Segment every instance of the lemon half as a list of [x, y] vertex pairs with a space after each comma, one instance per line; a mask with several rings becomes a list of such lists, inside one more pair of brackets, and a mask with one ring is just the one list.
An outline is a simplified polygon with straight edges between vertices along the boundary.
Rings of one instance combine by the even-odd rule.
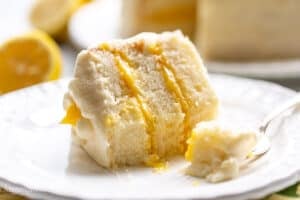
[[61, 74], [62, 65], [62, 61], [60, 51], [58, 46], [53, 39], [43, 32], [39, 31], [34, 31], [28, 34], [11, 39], [3, 44], [0, 48], [0, 94], [1, 94], [38, 83], [50, 80], [54, 80], [59, 78]]
[[44, 31], [54, 37], [60, 40], [65, 40], [67, 36], [67, 26], [69, 19], [74, 12], [83, 5], [93, 0], [36, 0], [36, 1], [31, 10], [30, 16], [30, 20], [33, 25], [37, 28]]

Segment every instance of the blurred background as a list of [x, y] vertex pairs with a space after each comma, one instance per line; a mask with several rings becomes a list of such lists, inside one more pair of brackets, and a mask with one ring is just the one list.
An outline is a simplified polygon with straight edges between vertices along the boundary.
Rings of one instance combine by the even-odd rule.
[[296, 0], [246, 0], [242, 2], [238, 0], [162, 0], [104, 0], [9, 0], [11, 1], [0, 1], [0, 94], [8, 92], [34, 84], [72, 75], [76, 54], [81, 50], [105, 40], [130, 37], [140, 32], [147, 31], [158, 32], [180, 30], [194, 42], [210, 72], [230, 74], [273, 81], [300, 91], [300, 2]]
[[81, 50], [96, 45], [102, 41], [112, 39], [129, 37], [144, 31], [158, 32], [180, 30], [194, 42], [209, 71], [272, 81], [299, 91], [300, 85], [300, 0], [175, 0], [22, 0], [0, 0], [0, 95], [35, 84], [65, 77], [71, 76], [77, 53]]

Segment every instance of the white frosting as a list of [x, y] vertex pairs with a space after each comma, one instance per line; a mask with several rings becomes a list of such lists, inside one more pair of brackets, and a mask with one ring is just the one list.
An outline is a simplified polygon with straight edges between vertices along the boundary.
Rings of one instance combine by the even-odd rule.
[[[70, 83], [69, 88], [69, 92], [65, 95], [64, 104], [65, 109], [67, 109], [70, 103], [74, 102], [81, 112], [82, 118], [73, 129], [74, 136], [78, 138], [82, 147], [89, 154], [101, 165], [107, 167], [111, 167], [111, 160], [109, 152], [109, 145], [108, 136], [103, 127], [102, 121], [103, 112], [99, 112], [108, 106], [104, 104], [106, 99], [110, 100], [113, 98], [102, 89], [101, 80], [98, 79], [96, 71], [97, 65], [96, 63], [99, 62], [92, 52], [86, 51], [82, 51], [78, 56], [75, 71], [75, 78]], [[104, 99], [103, 101], [99, 101], [99, 99]]]
[[104, 133], [100, 130], [95, 130], [92, 124], [94, 124], [89, 120], [85, 119], [81, 119], [77, 124], [77, 125], [73, 127], [73, 136], [76, 141], [82, 146], [82, 148], [90, 154], [92, 158], [96, 160], [97, 163], [101, 163], [101, 165], [108, 167], [109, 167], [110, 163], [110, 158], [108, 153], [108, 149], [109, 145], [107, 138]]

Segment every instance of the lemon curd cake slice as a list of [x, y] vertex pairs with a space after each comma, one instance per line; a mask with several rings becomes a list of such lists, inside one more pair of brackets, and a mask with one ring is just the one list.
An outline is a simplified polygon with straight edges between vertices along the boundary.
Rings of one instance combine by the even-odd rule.
[[66, 115], [62, 122], [72, 124], [72, 130], [74, 138], [87, 153], [101, 165], [108, 168], [113, 168], [124, 165], [151, 164], [172, 155], [183, 154], [186, 148], [186, 141], [192, 127], [200, 121], [213, 119], [217, 116], [218, 100], [209, 82], [206, 70], [203, 65], [195, 47], [180, 31], [175, 32], [166, 32], [161, 34], [149, 33], [143, 33], [125, 40], [117, 40], [101, 44], [97, 47], [82, 51], [77, 58], [74, 77], [69, 84], [69, 91], [65, 94], [64, 105]]

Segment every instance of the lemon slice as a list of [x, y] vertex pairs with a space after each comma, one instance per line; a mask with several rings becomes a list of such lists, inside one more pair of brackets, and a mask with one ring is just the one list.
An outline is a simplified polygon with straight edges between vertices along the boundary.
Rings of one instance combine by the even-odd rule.
[[28, 86], [45, 81], [58, 79], [60, 77], [62, 65], [61, 57], [59, 48], [53, 39], [46, 34], [40, 31], [34, 31], [34, 32], [21, 36], [12, 39], [3, 44], [0, 48], [0, 94]]
[[35, 27], [44, 31], [52, 36], [62, 40], [66, 38], [67, 32], [67, 26], [69, 19], [74, 12], [83, 5], [91, 1], [92, 0], [37, 0], [33, 6], [30, 14], [30, 18], [31, 22]]

